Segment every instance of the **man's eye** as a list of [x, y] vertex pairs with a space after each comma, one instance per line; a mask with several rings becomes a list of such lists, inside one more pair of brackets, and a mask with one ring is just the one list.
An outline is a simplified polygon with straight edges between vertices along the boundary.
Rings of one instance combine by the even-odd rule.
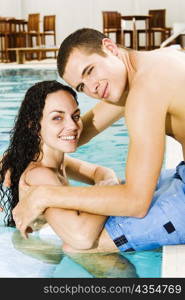
[[73, 120], [78, 121], [80, 119], [80, 115], [75, 115], [74, 117], [73, 115]]
[[93, 66], [88, 70], [87, 74], [90, 75], [94, 67]]

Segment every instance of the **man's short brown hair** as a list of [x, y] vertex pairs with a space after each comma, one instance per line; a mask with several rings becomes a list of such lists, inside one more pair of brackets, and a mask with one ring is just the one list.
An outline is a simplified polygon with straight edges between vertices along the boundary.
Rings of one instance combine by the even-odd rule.
[[101, 32], [94, 29], [87, 28], [83, 28], [74, 32], [64, 39], [60, 47], [57, 59], [57, 65], [58, 71], [60, 76], [63, 77], [65, 70], [66, 65], [68, 61], [70, 55], [74, 49], [82, 49], [88, 54], [97, 53], [103, 56], [107, 55], [103, 52], [102, 47], [102, 40], [107, 37], [102, 33]]

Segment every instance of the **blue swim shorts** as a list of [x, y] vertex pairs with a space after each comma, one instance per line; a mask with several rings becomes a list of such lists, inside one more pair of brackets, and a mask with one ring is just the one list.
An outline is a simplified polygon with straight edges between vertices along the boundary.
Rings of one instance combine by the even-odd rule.
[[110, 236], [120, 251], [138, 251], [155, 249], [164, 245], [185, 244], [185, 163], [181, 162], [175, 170], [166, 170], [161, 173], [151, 205], [147, 214], [144, 218], [126, 217], [110, 216], [105, 223], [105, 227]]

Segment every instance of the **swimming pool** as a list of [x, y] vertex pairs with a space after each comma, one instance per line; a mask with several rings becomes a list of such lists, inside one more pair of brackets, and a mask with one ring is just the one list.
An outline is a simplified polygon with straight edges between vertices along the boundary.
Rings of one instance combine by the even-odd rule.
[[[21, 238], [18, 232], [13, 228], [4, 227], [2, 221], [3, 215], [1, 212], [0, 217], [0, 277], [59, 277], [63, 278], [68, 277], [97, 277], [90, 271], [81, 264], [62, 253], [59, 240], [51, 230], [42, 231], [41, 234], [37, 233], [32, 234], [29, 240], [25, 241]], [[0, 70], [0, 112], [1, 116], [0, 121], [0, 155], [4, 152], [7, 147], [9, 139], [9, 132], [13, 124], [15, 116], [26, 91], [33, 83], [43, 80], [51, 80], [56, 79], [60, 81], [55, 67], [47, 69], [35, 69], [31, 68], [9, 69]], [[75, 157], [112, 168], [118, 175], [122, 179], [124, 179], [124, 171], [127, 154], [128, 138], [127, 132], [123, 119], [121, 119], [103, 132], [86, 145], [80, 147], [77, 151], [71, 155]], [[148, 251], [124, 253], [119, 254], [134, 266], [135, 272], [135, 277], [150, 278], [161, 277], [162, 249], [157, 249], [153, 251]], [[97, 101], [80, 94], [78, 98], [82, 114], [93, 106]], [[110, 271], [107, 273], [101, 273], [101, 277], [112, 277], [114, 273]], [[71, 181], [71, 185], [80, 185], [81, 183]], [[96, 255], [95, 260], [99, 259], [102, 260], [101, 255]], [[89, 260], [89, 265], [94, 263]], [[88, 256], [84, 254], [83, 259]]]

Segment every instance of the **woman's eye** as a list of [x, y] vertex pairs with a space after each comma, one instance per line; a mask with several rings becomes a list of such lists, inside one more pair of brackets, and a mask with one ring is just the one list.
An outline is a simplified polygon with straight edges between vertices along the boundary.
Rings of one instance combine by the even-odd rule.
[[78, 92], [83, 92], [84, 88], [84, 84], [82, 82], [78, 90]]
[[62, 120], [62, 117], [61, 116], [57, 116], [52, 119], [54, 120]]
[[74, 117], [73, 115], [73, 120], [78, 121], [80, 119], [80, 115], [75, 115]]

